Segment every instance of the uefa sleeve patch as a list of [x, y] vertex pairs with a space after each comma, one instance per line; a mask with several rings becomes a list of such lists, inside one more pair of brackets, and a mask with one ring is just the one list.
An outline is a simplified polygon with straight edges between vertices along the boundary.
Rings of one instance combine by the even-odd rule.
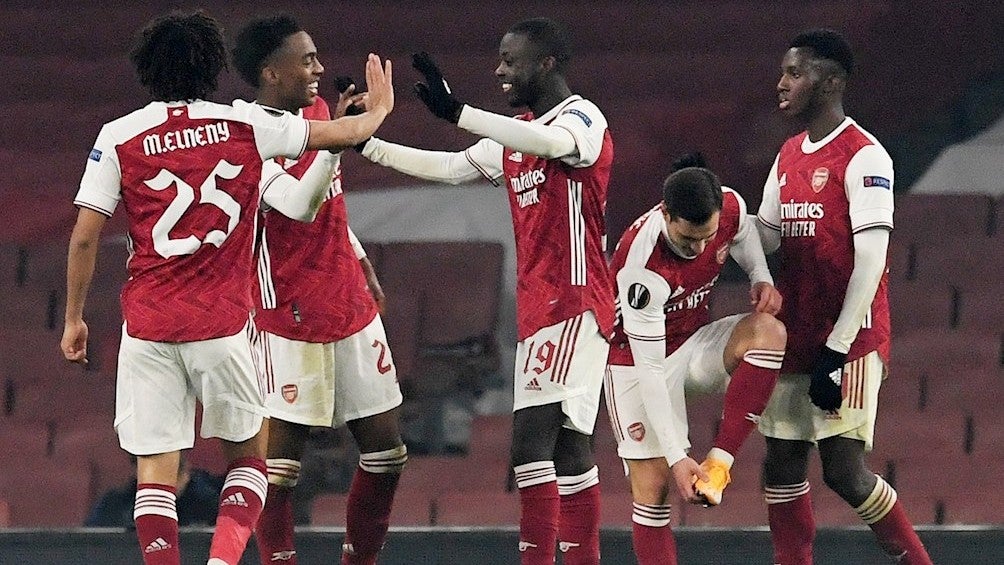
[[628, 290], [628, 302], [631, 307], [635, 309], [642, 309], [648, 306], [651, 297], [650, 292], [642, 283], [633, 283]]
[[890, 180], [884, 177], [878, 176], [864, 176], [863, 179], [863, 184], [865, 188], [876, 187], [883, 188], [888, 190], [892, 188], [892, 184]]
[[580, 110], [573, 108], [564, 111], [562, 114], [571, 114], [576, 116], [580, 118], [584, 122], [587, 127], [591, 127], [592, 121], [585, 113]]
[[103, 152], [93, 147], [89, 154], [89, 159], [99, 163]]

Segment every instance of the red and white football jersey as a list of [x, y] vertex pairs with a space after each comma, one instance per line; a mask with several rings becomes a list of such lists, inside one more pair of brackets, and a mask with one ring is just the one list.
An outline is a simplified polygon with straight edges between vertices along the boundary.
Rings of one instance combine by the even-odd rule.
[[[342, 190], [341, 172], [339, 167], [314, 222], [306, 223], [291, 219], [274, 210], [263, 213], [263, 227], [259, 249], [255, 324], [260, 329], [289, 339], [318, 343], [333, 342], [357, 333], [368, 325], [377, 315], [377, 307], [368, 289], [364, 273], [349, 238], [347, 211]], [[275, 159], [290, 175], [300, 179], [317, 156], [317, 152], [309, 151], [296, 161], [280, 158]], [[323, 99], [317, 98], [314, 104], [301, 110], [303, 118], [320, 120], [329, 119], [329, 107]]]
[[237, 334], [246, 325], [252, 306], [251, 280], [254, 270], [253, 248], [259, 201], [259, 185], [263, 161], [279, 155], [298, 157], [305, 150], [309, 129], [307, 121], [293, 115], [271, 116], [259, 106], [236, 100], [232, 106], [202, 101], [171, 103], [155, 102], [103, 126], [87, 161], [75, 203], [110, 216], [121, 200], [128, 216], [130, 252], [127, 281], [121, 293], [122, 309], [129, 335], [150, 341], [171, 342], [197, 341]]
[[[669, 356], [699, 329], [709, 322], [708, 298], [728, 257], [733, 240], [739, 232], [741, 223], [747, 223], [745, 202], [738, 193], [723, 187], [723, 202], [717, 234], [700, 255], [692, 259], [684, 259], [672, 251], [666, 238], [666, 221], [658, 205], [640, 217], [627, 229], [619, 242], [611, 260], [611, 273], [617, 295], [617, 321], [608, 360], [611, 365], [635, 365], [627, 335], [645, 341], [665, 341], [665, 357]], [[661, 324], [632, 324], [635, 318], [643, 321], [660, 320]], [[657, 329], [663, 333], [650, 335], [642, 327]]]
[[498, 161], [498, 143], [485, 139], [464, 152], [469, 161], [490, 180], [494, 180], [500, 167], [510, 201], [516, 243], [518, 340], [523, 340], [539, 330], [591, 310], [595, 314], [600, 331], [607, 337], [611, 335], [614, 321], [613, 296], [605, 254], [605, 213], [607, 190], [613, 157], [613, 144], [605, 118], [594, 104], [576, 95], [570, 97], [537, 119], [529, 112], [518, 119], [563, 127], [572, 133], [578, 149], [578, 154], [558, 159], [546, 159], [503, 147], [501, 165]]
[[[782, 371], [804, 373], [809, 371], [832, 330], [841, 310], [854, 263], [853, 233], [871, 228], [893, 229], [893, 171], [891, 159], [878, 141], [849, 117], [840, 126], [820, 141], [812, 143], [804, 132], [789, 139], [782, 147], [766, 183], [758, 218], [767, 227], [780, 231], [780, 257], [782, 265], [777, 286], [785, 301], [778, 317], [785, 324], [789, 338]], [[882, 277], [870, 309], [847, 355], [849, 362], [875, 350], [888, 362], [890, 339], [887, 271]]]

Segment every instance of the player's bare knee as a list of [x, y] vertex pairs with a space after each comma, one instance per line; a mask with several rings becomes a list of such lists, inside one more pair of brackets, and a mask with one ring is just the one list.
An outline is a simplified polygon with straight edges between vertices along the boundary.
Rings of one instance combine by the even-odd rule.
[[771, 349], [784, 349], [787, 339], [786, 329], [783, 323], [775, 317], [766, 313], [756, 312], [747, 317], [749, 321], [752, 331], [748, 349], [758, 349], [762, 348]]
[[808, 463], [808, 454], [812, 444], [806, 442], [779, 440], [767, 437], [767, 453], [764, 459], [762, 475], [764, 483], [768, 485], [786, 485], [800, 483], [806, 480]]
[[631, 483], [632, 497], [633, 501], [639, 504], [652, 505], [665, 505], [669, 499], [669, 495], [671, 486], [669, 479], [657, 475], [653, 476], [638, 474], [631, 477]]

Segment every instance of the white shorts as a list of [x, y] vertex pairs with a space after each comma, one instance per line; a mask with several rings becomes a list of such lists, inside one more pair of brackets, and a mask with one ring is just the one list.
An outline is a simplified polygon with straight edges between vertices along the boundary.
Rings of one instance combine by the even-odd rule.
[[865, 442], [866, 451], [872, 450], [880, 385], [886, 371], [880, 355], [874, 351], [845, 365], [843, 376], [843, 402], [837, 414], [830, 414], [819, 409], [811, 403], [808, 393], [810, 377], [803, 374], [782, 374], [778, 380], [769, 402], [760, 419], [759, 430], [767, 437], [790, 440], [815, 441], [835, 436], [847, 437]]
[[560, 402], [566, 419], [563, 426], [588, 435], [592, 434], [598, 410], [606, 358], [609, 350], [609, 344], [600, 333], [594, 314], [588, 311], [573, 318], [542, 329], [517, 344], [514, 383], [514, 410]]
[[259, 432], [266, 413], [258, 374], [251, 347], [251, 322], [241, 332], [232, 336], [185, 343], [167, 343], [148, 341], [129, 336], [124, 325], [118, 360], [115, 425], [122, 449], [135, 455], [152, 455], [190, 448], [194, 445], [194, 427], [196, 411], [196, 399], [202, 403], [203, 411], [200, 435], [205, 438], [215, 437], [234, 442], [246, 441]]
[[378, 314], [365, 328], [350, 336], [334, 342], [314, 343], [292, 340], [266, 332], [260, 332], [254, 341], [262, 367], [265, 384], [265, 404], [271, 417], [302, 425], [339, 427], [346, 422], [382, 413], [400, 405], [403, 401], [381, 318]]
[[[678, 432], [677, 443], [686, 449], [690, 448], [685, 398], [685, 393], [711, 393], [724, 392], [731, 378], [724, 365], [725, 348], [736, 326], [747, 314], [738, 314], [714, 321], [700, 328], [664, 361], [665, 374], [671, 405], [665, 408], [674, 420], [673, 429]], [[644, 406], [639, 380], [642, 370], [635, 366], [608, 365], [605, 380], [605, 389], [608, 412], [618, 445], [618, 455], [624, 459], [650, 459], [666, 456], [655, 433], [645, 433], [653, 428]], [[682, 383], [684, 385], [669, 387], [670, 382]]]

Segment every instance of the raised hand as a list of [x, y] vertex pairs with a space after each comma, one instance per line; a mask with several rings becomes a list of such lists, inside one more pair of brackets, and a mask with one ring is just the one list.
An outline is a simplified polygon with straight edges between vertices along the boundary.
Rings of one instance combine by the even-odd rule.
[[371, 53], [368, 57], [366, 67], [366, 81], [367, 85], [366, 102], [367, 111], [382, 110], [389, 114], [394, 109], [394, 95], [392, 79], [392, 65], [390, 59], [381, 64], [380, 58], [376, 55]]
[[412, 66], [424, 76], [425, 82], [417, 82], [414, 86], [414, 92], [430, 110], [436, 116], [454, 123], [458, 122], [464, 104], [455, 97], [436, 64], [426, 52], [420, 52], [412, 55]]

